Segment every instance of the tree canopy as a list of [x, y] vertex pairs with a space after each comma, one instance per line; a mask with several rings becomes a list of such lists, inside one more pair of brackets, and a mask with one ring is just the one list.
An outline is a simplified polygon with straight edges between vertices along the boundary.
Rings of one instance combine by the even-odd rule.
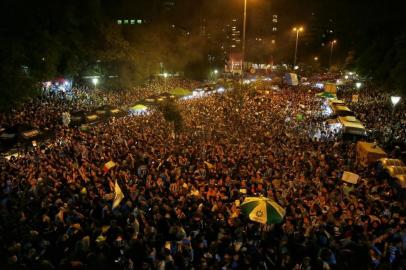
[[146, 13], [145, 17], [152, 20], [139, 25], [117, 25], [117, 14], [127, 14], [123, 11], [125, 5], [118, 6], [101, 0], [75, 1], [57, 1], [45, 0], [35, 1], [13, 0], [5, 0], [1, 2], [0, 35], [0, 57], [2, 61], [0, 78], [1, 102], [2, 107], [15, 104], [29, 96], [35, 95], [40, 82], [51, 80], [57, 77], [80, 78], [84, 76], [102, 75], [106, 77], [114, 77], [119, 79], [104, 80], [109, 88], [123, 88], [132, 86], [164, 70], [168, 72], [183, 71], [190, 63], [199, 62], [207, 62], [204, 57], [205, 51], [203, 40], [198, 35], [190, 36], [182, 27], [172, 27], [166, 19], [154, 20]]

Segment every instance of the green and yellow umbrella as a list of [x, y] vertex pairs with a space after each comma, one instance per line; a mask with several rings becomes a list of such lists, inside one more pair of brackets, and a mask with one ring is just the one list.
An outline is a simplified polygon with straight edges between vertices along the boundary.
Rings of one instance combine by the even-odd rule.
[[285, 215], [285, 209], [283, 208], [273, 200], [268, 198], [262, 197], [246, 197], [244, 201], [241, 205], [241, 212], [247, 216], [248, 216], [250, 220], [264, 224], [270, 224], [281, 223]]

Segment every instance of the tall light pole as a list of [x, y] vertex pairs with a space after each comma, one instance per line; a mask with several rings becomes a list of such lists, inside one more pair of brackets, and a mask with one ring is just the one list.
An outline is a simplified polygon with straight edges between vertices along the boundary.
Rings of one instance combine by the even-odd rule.
[[242, 53], [241, 70], [241, 91], [242, 89], [243, 81], [244, 71], [243, 67], [245, 59], [245, 51], [246, 33], [246, 26], [247, 8], [247, 0], [244, 0], [244, 4], [243, 21], [243, 28], [242, 45]]
[[294, 31], [296, 32], [296, 41], [295, 45], [294, 62], [293, 67], [297, 66], [296, 65], [297, 57], [298, 46], [299, 32], [302, 32], [303, 31], [303, 27], [294, 27], [293, 30]]
[[166, 82], [168, 75], [169, 74], [165, 72], [163, 75], [164, 77], [164, 91], [167, 92], [167, 86]]
[[329, 43], [331, 43], [330, 53], [329, 64], [330, 69], [331, 69], [332, 61], [333, 50], [334, 46], [337, 42], [337, 40], [333, 40]]

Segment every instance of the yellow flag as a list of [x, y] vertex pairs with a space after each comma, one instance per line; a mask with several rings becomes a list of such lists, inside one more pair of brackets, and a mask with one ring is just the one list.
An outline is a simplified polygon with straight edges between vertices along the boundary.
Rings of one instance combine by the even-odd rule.
[[204, 161], [204, 163], [208, 168], [210, 171], [214, 166], [214, 165], [206, 161]]
[[112, 207], [113, 209], [117, 207], [123, 199], [124, 197], [124, 195], [122, 191], [117, 182], [118, 181], [115, 181], [114, 192], [115, 195]]
[[105, 173], [106, 173], [112, 168], [116, 166], [116, 163], [114, 161], [110, 161], [106, 163], [105, 163], [103, 167], [104, 174]]

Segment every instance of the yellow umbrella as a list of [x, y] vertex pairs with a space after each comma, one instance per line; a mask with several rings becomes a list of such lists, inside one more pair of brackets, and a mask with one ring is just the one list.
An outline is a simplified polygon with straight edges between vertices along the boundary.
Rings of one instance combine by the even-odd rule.
[[247, 216], [248, 216], [250, 220], [264, 224], [269, 224], [280, 223], [282, 222], [286, 212], [284, 208], [283, 208], [273, 200], [268, 198], [262, 197], [247, 197], [241, 205], [241, 212]]

